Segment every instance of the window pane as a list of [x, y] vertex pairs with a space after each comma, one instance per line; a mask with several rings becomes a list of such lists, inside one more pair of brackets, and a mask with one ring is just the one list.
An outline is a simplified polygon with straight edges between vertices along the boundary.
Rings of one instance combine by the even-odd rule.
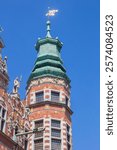
[[43, 137], [43, 131], [35, 133], [35, 138], [42, 137]]
[[61, 140], [56, 139], [52, 139], [52, 143], [51, 147], [52, 145], [52, 150], [61, 150]]
[[5, 116], [5, 114], [6, 110], [4, 108], [2, 111], [2, 118], [6, 117]]
[[70, 127], [71, 126], [67, 125], [67, 130], [68, 134], [70, 131]]
[[3, 119], [1, 122], [1, 131], [5, 130], [4, 129], [4, 126], [5, 122]]
[[40, 121], [36, 121], [35, 124], [35, 128], [43, 127], [43, 120], [38, 120]]
[[68, 107], [68, 98], [66, 96], [66, 104]]
[[51, 126], [54, 127], [60, 128], [60, 121], [56, 120], [52, 120], [51, 122]]
[[[43, 127], [43, 120], [42, 120], [35, 122], [35, 128], [38, 128]], [[35, 134], [35, 138], [40, 137], [44, 136], [43, 135], [43, 132], [38, 132], [36, 133]]]
[[67, 143], [67, 150], [70, 150], [71, 147], [69, 143]]
[[59, 101], [59, 97], [60, 93], [58, 92], [53, 92], [52, 90], [51, 95], [51, 101], [58, 102]]
[[67, 141], [70, 142], [70, 136], [67, 132]]
[[34, 150], [43, 150], [43, 139], [39, 139], [41, 140], [35, 140], [34, 143]]
[[40, 102], [44, 100], [44, 92], [38, 92], [40, 93], [36, 93], [36, 102]]
[[61, 137], [61, 133], [60, 130], [54, 129], [51, 130], [51, 135], [54, 137]]

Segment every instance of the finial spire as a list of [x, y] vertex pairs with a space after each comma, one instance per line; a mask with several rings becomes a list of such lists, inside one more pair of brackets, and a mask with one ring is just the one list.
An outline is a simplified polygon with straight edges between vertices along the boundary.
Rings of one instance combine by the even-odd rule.
[[48, 20], [46, 24], [47, 24], [47, 33], [46, 37], [49, 38], [51, 38], [50, 29], [51, 31], [50, 26], [51, 25], [49, 17], [54, 16], [55, 16], [55, 14], [59, 11], [57, 10], [52, 9], [54, 10], [50, 10], [49, 6], [48, 8], [48, 13], [47, 11], [46, 15], [48, 18]]
[[49, 20], [48, 20], [46, 24], [47, 24], [47, 33], [46, 37], [49, 38], [51, 38], [50, 29], [51, 31], [50, 26], [51, 24]]

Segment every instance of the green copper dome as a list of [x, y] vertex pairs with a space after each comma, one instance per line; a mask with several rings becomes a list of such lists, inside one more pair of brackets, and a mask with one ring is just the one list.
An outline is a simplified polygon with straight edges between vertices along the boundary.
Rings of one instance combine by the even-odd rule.
[[48, 20], [47, 25], [47, 33], [46, 38], [42, 39], [38, 39], [38, 40], [35, 47], [37, 51], [37, 59], [34, 65], [34, 67], [29, 78], [27, 83], [29, 83], [31, 80], [36, 79], [40, 77], [50, 76], [59, 78], [66, 79], [69, 83], [70, 81], [67, 75], [66, 76], [66, 71], [63, 65], [63, 63], [61, 59], [60, 52], [62, 47], [62, 43], [56, 38], [57, 39], [52, 38], [50, 34], [50, 23]]

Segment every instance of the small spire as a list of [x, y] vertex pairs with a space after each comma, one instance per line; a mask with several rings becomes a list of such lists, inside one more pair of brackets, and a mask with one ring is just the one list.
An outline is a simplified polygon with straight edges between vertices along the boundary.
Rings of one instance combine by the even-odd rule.
[[46, 37], [49, 38], [51, 38], [50, 29], [51, 31], [50, 26], [51, 24], [49, 20], [48, 20], [46, 24], [47, 24], [47, 33]]
[[50, 23], [49, 19], [51, 16], [55, 16], [55, 14], [59, 11], [54, 9], [50, 10], [49, 6], [48, 8], [48, 13], [47, 11], [46, 15], [48, 18], [48, 20], [46, 24], [47, 24], [47, 33], [46, 37], [49, 38], [51, 38], [50, 29], [51, 31], [50, 27], [51, 23]]

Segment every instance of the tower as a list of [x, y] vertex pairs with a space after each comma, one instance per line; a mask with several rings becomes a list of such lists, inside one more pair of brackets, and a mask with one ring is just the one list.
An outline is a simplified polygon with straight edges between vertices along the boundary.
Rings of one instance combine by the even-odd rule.
[[30, 108], [30, 112], [29, 119], [31, 123], [31, 128], [41, 128], [39, 127], [45, 128], [44, 132], [40, 133], [36, 133], [30, 138], [29, 145], [29, 150], [72, 150], [72, 132], [71, 119], [72, 111], [70, 107], [70, 80], [67, 75], [61, 59], [61, 54], [60, 56], [61, 49], [63, 44], [60, 42], [58, 38], [53, 38], [50, 33], [50, 21], [47, 21], [47, 33], [46, 37], [42, 39], [38, 39], [35, 47], [37, 52], [37, 58], [35, 62], [34, 67], [31, 73], [27, 82], [26, 95], [26, 105]]

